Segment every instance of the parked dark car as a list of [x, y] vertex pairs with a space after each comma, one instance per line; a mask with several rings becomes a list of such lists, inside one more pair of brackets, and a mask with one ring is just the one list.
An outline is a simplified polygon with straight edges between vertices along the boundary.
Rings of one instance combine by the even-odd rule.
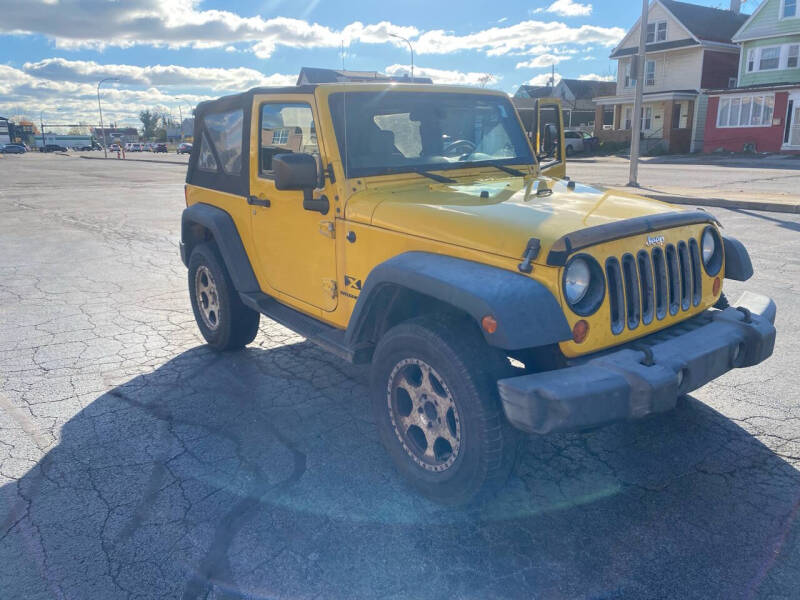
[[6, 144], [4, 147], [0, 148], [0, 153], [7, 154], [23, 154], [27, 151], [23, 146], [15, 144]]
[[168, 152], [167, 145], [166, 143], [157, 143], [153, 150], [154, 153], [166, 153]]
[[66, 152], [67, 148], [63, 146], [56, 144], [46, 144], [44, 147], [40, 147], [39, 150], [41, 152]]
[[190, 143], [182, 143], [178, 145], [176, 152], [178, 154], [190, 154], [192, 150], [192, 144]]

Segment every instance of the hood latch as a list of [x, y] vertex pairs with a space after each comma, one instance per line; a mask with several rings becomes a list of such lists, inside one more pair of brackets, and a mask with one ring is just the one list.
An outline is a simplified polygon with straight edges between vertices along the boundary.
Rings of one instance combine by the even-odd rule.
[[528, 242], [523, 257], [524, 261], [517, 266], [520, 272], [528, 274], [532, 272], [533, 270], [532, 262], [538, 257], [541, 247], [541, 243], [539, 239], [535, 238], [531, 238]]

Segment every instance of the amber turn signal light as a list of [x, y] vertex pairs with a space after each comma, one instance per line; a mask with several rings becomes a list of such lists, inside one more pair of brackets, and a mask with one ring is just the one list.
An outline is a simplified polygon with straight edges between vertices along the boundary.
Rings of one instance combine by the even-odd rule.
[[494, 334], [497, 330], [498, 325], [496, 320], [492, 315], [487, 315], [482, 319], [481, 324], [484, 330], [489, 334]]
[[574, 325], [572, 333], [573, 337], [573, 341], [578, 344], [583, 343], [586, 339], [588, 335], [589, 330], [589, 326], [588, 322], [584, 320], [580, 320]]
[[718, 277], [716, 277], [713, 283], [713, 295], [715, 296], [719, 295], [721, 287], [721, 279]]

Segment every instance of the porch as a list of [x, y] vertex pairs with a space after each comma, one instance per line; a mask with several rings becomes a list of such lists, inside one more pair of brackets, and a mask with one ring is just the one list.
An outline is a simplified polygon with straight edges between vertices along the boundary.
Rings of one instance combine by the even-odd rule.
[[[661, 152], [673, 154], [681, 154], [693, 151], [693, 133], [698, 93], [693, 91], [645, 94], [641, 117], [642, 125], [641, 152], [646, 153]], [[623, 142], [630, 143], [634, 109], [633, 96], [595, 98], [598, 114], [609, 106], [613, 107], [614, 115], [613, 126], [596, 131], [597, 137], [602, 141]]]

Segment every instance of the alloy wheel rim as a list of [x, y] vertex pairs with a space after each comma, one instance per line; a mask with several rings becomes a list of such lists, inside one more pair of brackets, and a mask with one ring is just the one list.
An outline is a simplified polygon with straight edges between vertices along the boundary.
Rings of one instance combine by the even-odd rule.
[[387, 403], [394, 430], [405, 451], [416, 464], [428, 471], [441, 472], [451, 467], [460, 453], [462, 442], [462, 432], [460, 418], [453, 396], [442, 377], [427, 363], [419, 359], [405, 359], [395, 366], [390, 376], [387, 391]]
[[215, 331], [219, 326], [219, 298], [216, 283], [209, 269], [205, 265], [201, 265], [196, 271], [195, 280], [195, 291], [198, 308], [204, 323], [210, 330]]

